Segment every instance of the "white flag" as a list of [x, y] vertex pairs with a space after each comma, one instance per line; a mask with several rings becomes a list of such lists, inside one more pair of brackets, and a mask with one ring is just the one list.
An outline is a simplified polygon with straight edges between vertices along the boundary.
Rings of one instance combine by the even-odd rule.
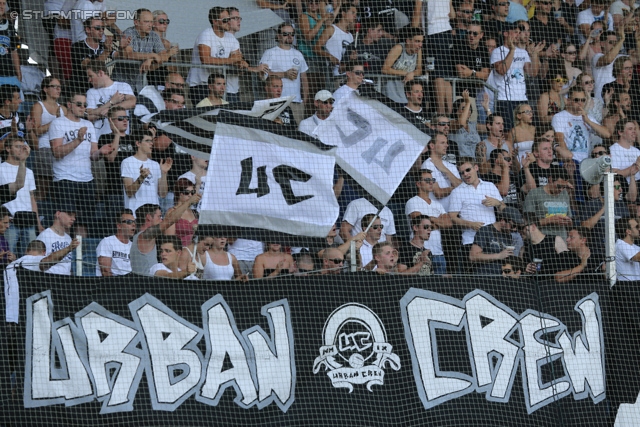
[[338, 218], [339, 207], [333, 192], [333, 177], [335, 164], [334, 149], [304, 134], [266, 120], [249, 117], [225, 111], [220, 113], [212, 145], [205, 188], [200, 210], [200, 224], [212, 224], [268, 230], [295, 236], [326, 237]]
[[426, 145], [428, 137], [398, 113], [379, 101], [358, 96], [354, 91], [349, 96], [342, 98], [335, 104], [334, 109], [329, 118], [321, 122], [314, 133], [324, 144], [337, 145], [336, 160], [339, 166], [361, 185], [369, 193], [383, 205], [387, 203]]

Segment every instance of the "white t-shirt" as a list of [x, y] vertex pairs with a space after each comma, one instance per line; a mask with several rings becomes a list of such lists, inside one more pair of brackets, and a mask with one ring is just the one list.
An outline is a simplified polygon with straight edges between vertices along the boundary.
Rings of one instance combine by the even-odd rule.
[[[427, 203], [424, 199], [419, 196], [415, 196], [407, 201], [405, 208], [405, 214], [407, 218], [410, 231], [410, 238], [413, 238], [414, 233], [411, 224], [410, 214], [414, 212], [420, 212], [420, 214], [436, 218], [446, 213], [444, 207], [437, 200], [431, 199], [431, 204]], [[431, 233], [429, 240], [424, 242], [425, 249], [430, 249], [433, 255], [444, 255], [442, 247], [441, 236], [440, 230], [433, 229]]]
[[76, 138], [79, 129], [83, 127], [87, 128], [84, 140], [77, 147], [64, 157], [60, 159], [53, 158], [53, 181], [67, 180], [78, 182], [89, 182], [93, 180], [90, 155], [92, 143], [98, 143], [98, 138], [94, 126], [87, 120], [81, 119], [77, 122], [71, 120], [66, 117], [58, 117], [51, 122], [49, 129], [50, 140], [62, 138], [62, 144], [66, 145]]
[[367, 264], [373, 260], [372, 250], [373, 246], [368, 241], [364, 240], [362, 245], [360, 249], [360, 253], [362, 265], [362, 267], [366, 266]]
[[128, 197], [124, 189], [123, 185], [124, 203], [125, 208], [131, 209], [135, 213], [137, 208], [145, 204], [159, 204], [158, 186], [161, 175], [160, 165], [156, 161], [149, 159], [143, 162], [132, 156], [131, 156], [122, 161], [121, 168], [121, 177], [126, 178], [130, 178], [135, 181], [140, 175], [140, 167], [148, 168], [150, 172], [136, 193], [133, 197]]
[[621, 239], [616, 240], [616, 261], [617, 281], [633, 281], [640, 280], [640, 263], [631, 260], [631, 258], [640, 252], [640, 246], [634, 244], [630, 245]]
[[300, 122], [298, 130], [310, 136], [314, 136], [314, 132], [317, 127], [322, 121], [322, 120], [318, 118], [316, 114], [312, 115], [312, 116], [305, 119]]
[[[577, 15], [575, 29], [576, 27], [576, 33], [580, 39], [580, 44], [583, 45], [587, 40], [579, 29], [580, 25], [587, 24], [590, 26], [595, 22], [600, 21], [604, 21], [604, 9], [600, 14], [595, 16], [590, 8], [584, 10]], [[608, 21], [607, 30], [614, 31], [613, 22], [613, 18], [611, 12], [608, 15]]]
[[[631, 10], [630, 6], [626, 5], [623, 1], [619, 0], [617, 0], [611, 4], [609, 12], [613, 15], [625, 15], [624, 11], [630, 12]], [[636, 8], [635, 4], [632, 4], [634, 9]]]
[[[87, 91], [87, 109], [94, 109], [108, 103], [113, 95], [117, 92], [122, 94], [135, 96], [133, 90], [129, 84], [122, 82], [113, 82], [110, 86], [98, 89], [92, 88]], [[98, 138], [103, 135], [112, 133], [109, 123], [107, 118], [96, 120], [94, 125], [98, 133]]]
[[[461, 184], [452, 191], [449, 208], [449, 212], [459, 212], [459, 218], [469, 221], [482, 222], [485, 226], [496, 222], [494, 207], [483, 206], [482, 201], [488, 196], [502, 201], [502, 197], [497, 188], [493, 183], [480, 180], [477, 187], [464, 183]], [[473, 243], [476, 232], [470, 228], [465, 228], [462, 233], [462, 244], [464, 245]]]
[[[437, 169], [431, 159], [432, 158], [428, 158], [422, 165], [421, 169], [428, 169], [432, 171], [432, 177], [435, 178], [438, 185], [440, 189], [451, 187], [451, 183], [447, 177], [447, 176]], [[439, 199], [436, 197], [434, 193], [430, 193], [429, 197], [433, 200], [437, 200], [442, 205], [446, 212], [449, 212], [449, 201], [450, 195]], [[460, 176], [456, 166], [446, 161], [442, 161], [445, 167], [452, 172], [452, 174], [458, 178], [460, 178]]]
[[[63, 236], [61, 236], [54, 232], [51, 228], [48, 228], [38, 235], [37, 239], [43, 242], [46, 247], [46, 256], [70, 246], [72, 239], [66, 232]], [[70, 253], [65, 256], [63, 260], [45, 271], [46, 273], [64, 275], [71, 275], [71, 263], [74, 257], [72, 250]]]
[[[237, 39], [230, 33], [226, 32], [222, 38], [217, 36], [211, 27], [201, 32], [194, 43], [191, 64], [201, 64], [198, 46], [202, 44], [211, 48], [210, 56], [214, 58], [229, 58], [231, 53], [240, 49], [240, 45]], [[194, 68], [190, 69], [187, 80], [190, 86], [207, 85], [209, 76], [211, 69]], [[238, 93], [239, 89], [239, 76], [227, 74], [226, 79], [226, 92], [233, 94]]]
[[[45, 16], [51, 16], [51, 12], [60, 13], [61, 11], [68, 12], [72, 8], [76, 1], [77, 0], [46, 0], [44, 6]], [[54, 30], [54, 39], [62, 38], [70, 40], [72, 39], [71, 28], [63, 28], [56, 22]]]
[[[114, 276], [124, 275], [131, 272], [130, 253], [132, 242], [128, 242], [127, 244], [122, 243], [115, 235], [104, 238], [96, 248], [96, 257], [106, 257], [112, 259], [111, 271]], [[96, 276], [102, 276], [100, 266], [96, 265]]]
[[[531, 62], [528, 52], [525, 50], [517, 47], [510, 67], [505, 75], [501, 75], [497, 73], [494, 74], [494, 82], [498, 91], [498, 96], [497, 100], [504, 101], [527, 101], [526, 90], [526, 85], [524, 68], [525, 64]], [[496, 63], [504, 60], [508, 55], [510, 51], [506, 46], [501, 46], [493, 50], [490, 60], [492, 66]]]
[[268, 65], [270, 70], [277, 72], [283, 72], [293, 68], [298, 68], [298, 76], [294, 81], [287, 78], [282, 78], [283, 86], [282, 97], [295, 96], [293, 102], [298, 103], [302, 102], [301, 93], [301, 73], [308, 72], [308, 66], [301, 52], [293, 48], [286, 50], [276, 46], [276, 47], [266, 50], [261, 58], [260, 62]]
[[253, 262], [256, 257], [264, 252], [264, 246], [262, 242], [253, 240], [243, 239], [236, 239], [234, 243], [228, 246], [228, 253], [233, 254], [238, 261], [244, 261]]
[[[426, 8], [427, 12], [426, 21], [427, 22], [426, 29], [428, 31], [428, 35], [438, 34], [447, 31], [451, 31], [452, 29], [449, 16], [450, 10], [450, 2], [443, 0], [433, 0], [426, 2], [427, 6]], [[423, 10], [425, 9], [423, 5]]]
[[589, 139], [591, 131], [591, 127], [584, 123], [582, 115], [576, 116], [572, 115], [569, 111], [563, 110], [553, 116], [551, 124], [555, 131], [563, 134], [565, 143], [567, 147], [573, 154], [573, 159], [579, 162], [588, 157], [589, 153]]
[[333, 93], [333, 97], [336, 103], [340, 100], [340, 99], [349, 95], [356, 90], [350, 87], [346, 84], [344, 84]]
[[4, 271], [4, 286], [6, 306], [6, 322], [19, 323], [19, 286], [16, 275], [16, 267], [21, 265], [23, 268], [34, 271], [39, 271], [39, 263], [45, 256], [26, 255], [9, 264]]
[[[592, 59], [591, 67], [592, 69], [592, 74], [595, 82], [594, 89], [594, 96], [602, 101], [603, 101], [602, 94], [602, 90], [604, 85], [611, 82], [615, 81], [615, 77], [613, 75], [613, 65], [615, 62], [615, 58], [611, 63], [601, 67], [597, 67], [596, 65], [598, 61], [605, 54], [601, 53], [597, 53]], [[618, 55], [616, 59], [621, 56], [627, 56], [625, 55]]]
[[[612, 161], [611, 165], [613, 169], [624, 169], [632, 165], [637, 159], [640, 155], [640, 151], [637, 147], [623, 148], [620, 144], [616, 142], [610, 146], [610, 156]], [[635, 176], [635, 180], [640, 180], [640, 171]], [[630, 177], [628, 177], [626, 181], [630, 182]]]
[[[344, 212], [343, 220], [352, 225], [351, 235], [354, 236], [363, 231], [361, 225], [361, 221], [364, 216], [368, 214], [376, 214], [379, 210], [366, 199], [362, 198], [351, 201]], [[393, 213], [385, 206], [380, 213], [379, 217], [383, 226], [382, 233], [379, 242], [386, 241], [386, 235], [396, 235]]]
[[[26, 169], [26, 173], [24, 186], [16, 193], [15, 199], [3, 205], [9, 210], [12, 216], [17, 212], [32, 212], [31, 192], [36, 190], [34, 175], [30, 169]], [[4, 185], [10, 183], [15, 182], [19, 167], [5, 162], [0, 165], [0, 185]]]
[[[157, 271], [164, 271], [170, 273], [172, 273], [172, 271], [162, 263], [158, 263], [151, 267], [149, 273], [151, 276], [155, 276]], [[185, 280], [200, 280], [192, 274], [184, 279]], [[176, 268], [178, 272], [183, 271], [179, 268]]]

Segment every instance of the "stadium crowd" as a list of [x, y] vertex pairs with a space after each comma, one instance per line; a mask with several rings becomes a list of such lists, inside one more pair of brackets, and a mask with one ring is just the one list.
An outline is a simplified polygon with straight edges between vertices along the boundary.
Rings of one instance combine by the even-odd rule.
[[[588, 185], [578, 170], [583, 160], [610, 155], [615, 178], [616, 258], [618, 280], [640, 279], [640, 255], [636, 180], [640, 178], [640, 81], [638, 77], [640, 14], [629, 0], [606, 1], [496, 0], [484, 2], [431, 0], [341, 1], [299, 0], [295, 2], [257, 0], [258, 7], [272, 9], [284, 23], [243, 41], [235, 38], [242, 25], [242, 10], [214, 6], [208, 12], [210, 27], [202, 29], [191, 50], [190, 69], [177, 66], [190, 52], [165, 38], [171, 18], [162, 10], [137, 9], [132, 28], [121, 29], [103, 0], [46, 1], [49, 11], [79, 9], [92, 13], [88, 19], [57, 19], [51, 30], [51, 76], [23, 71], [35, 67], [20, 58], [15, 23], [8, 17], [6, 0], [0, 0], [0, 33], [10, 40], [0, 56], [0, 185], [6, 185], [0, 246], [4, 264], [18, 265], [21, 260], [52, 263], [47, 273], [70, 274], [74, 236], [98, 238], [96, 275], [108, 276], [132, 273], [184, 279], [244, 280], [290, 274], [335, 274], [347, 268], [352, 240], [356, 242], [358, 268], [382, 273], [499, 275], [519, 279], [546, 273], [562, 284], [585, 274], [604, 276], [604, 185]], [[236, 239], [197, 229], [199, 204], [209, 163], [187, 154], [151, 122], [157, 112], [292, 96], [291, 105], [274, 121], [312, 135], [320, 122], [331, 116], [334, 102], [356, 91], [400, 106], [406, 119], [430, 137], [423, 153], [386, 208], [380, 211], [338, 170], [334, 190], [342, 208], [340, 218], [321, 248], [288, 248], [279, 243]], [[40, 88], [36, 98], [25, 88]]]

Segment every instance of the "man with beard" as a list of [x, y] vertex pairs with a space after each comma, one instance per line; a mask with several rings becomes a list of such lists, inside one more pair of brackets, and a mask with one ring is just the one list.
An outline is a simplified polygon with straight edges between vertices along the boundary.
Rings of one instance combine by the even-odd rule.
[[516, 227], [524, 224], [521, 214], [516, 208], [511, 207], [507, 207], [502, 211], [497, 213], [495, 223], [481, 227], [476, 234], [469, 255], [469, 259], [474, 265], [474, 273], [482, 275], [498, 275], [502, 274], [502, 260], [514, 254], [514, 243], [511, 233]]
[[616, 259], [617, 281], [631, 281], [640, 280], [640, 246], [636, 245], [636, 242], [640, 236], [640, 232], [638, 220], [630, 218], [617, 219], [615, 225], [616, 234], [619, 238], [616, 242]]

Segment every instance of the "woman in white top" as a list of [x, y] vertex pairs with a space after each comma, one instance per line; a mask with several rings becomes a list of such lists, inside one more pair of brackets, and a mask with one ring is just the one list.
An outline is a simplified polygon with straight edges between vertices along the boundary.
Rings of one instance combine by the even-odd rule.
[[519, 104], [514, 111], [514, 120], [515, 126], [510, 132], [507, 139], [517, 152], [517, 157], [519, 161], [517, 167], [517, 171], [528, 153], [530, 153], [533, 145], [536, 128], [533, 124], [534, 111], [529, 104]]
[[213, 237], [197, 234], [193, 235], [193, 241], [189, 245], [183, 246], [182, 252], [180, 256], [178, 265], [181, 270], [186, 269], [189, 263], [193, 262], [196, 266], [196, 271], [195, 276], [199, 279], [203, 279], [204, 277], [205, 266], [207, 262], [206, 252], [213, 245]]
[[66, 111], [65, 107], [60, 105], [58, 101], [61, 95], [61, 84], [59, 80], [51, 76], [44, 78], [41, 84], [41, 100], [34, 104], [31, 111], [31, 117], [34, 122], [34, 127], [32, 132], [29, 136], [29, 142], [34, 152], [34, 164], [33, 171], [36, 178], [36, 187], [38, 191], [38, 199], [45, 199], [48, 192], [49, 183], [52, 181], [53, 175], [53, 156], [50, 145], [49, 130], [50, 123], [56, 118], [65, 115]]
[[574, 66], [578, 53], [577, 47], [573, 44], [567, 44], [562, 47], [562, 56], [564, 60], [564, 66], [566, 74], [568, 80], [567, 84], [563, 88], [562, 94], [565, 94], [568, 88], [574, 85], [579, 75], [582, 74], [582, 70]]
[[[584, 90], [586, 100], [584, 107], [585, 112], [599, 123], [602, 123], [605, 116], [605, 103], [601, 100], [593, 96], [595, 87], [595, 79], [590, 75], [585, 73], [578, 75], [577, 82], [578, 87], [582, 87]], [[606, 93], [603, 96], [607, 103], [613, 93], [606, 94]]]
[[213, 237], [205, 255], [206, 259], [206, 263], [204, 266], [204, 274], [203, 279], [210, 280], [232, 280], [232, 279], [244, 281], [248, 281], [248, 276], [242, 273], [238, 262], [235, 256], [224, 249], [227, 243], [227, 237]]

